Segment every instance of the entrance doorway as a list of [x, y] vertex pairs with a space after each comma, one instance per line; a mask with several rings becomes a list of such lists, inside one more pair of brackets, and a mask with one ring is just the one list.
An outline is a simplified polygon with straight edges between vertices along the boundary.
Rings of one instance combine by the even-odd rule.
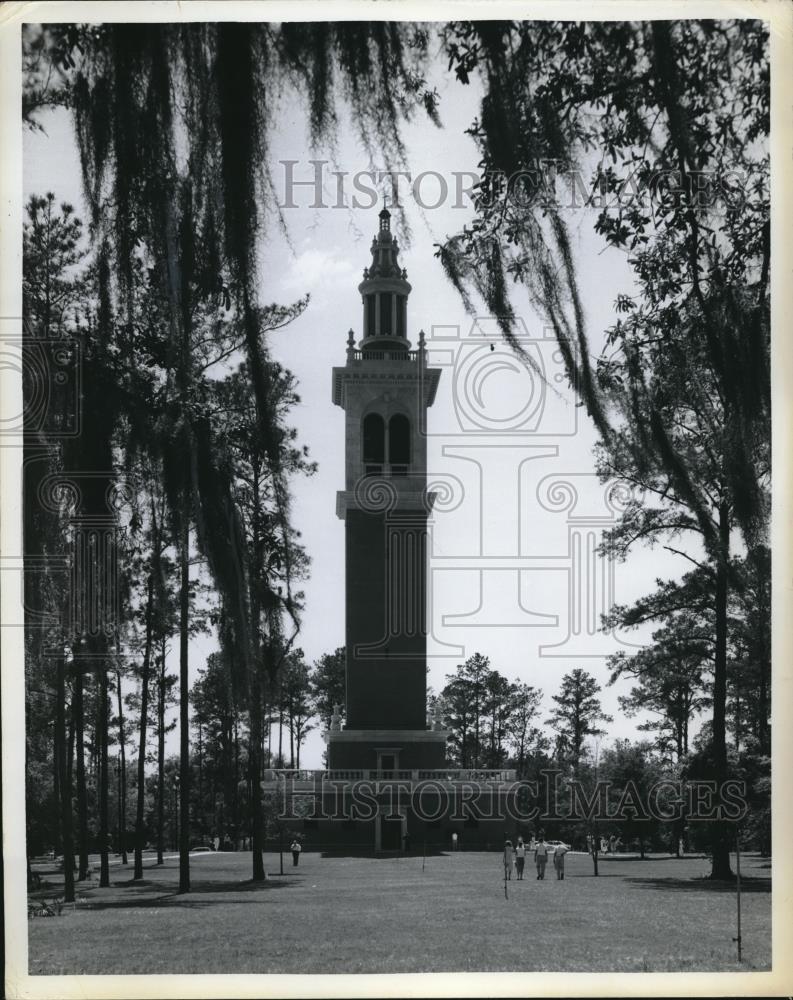
[[402, 851], [402, 837], [403, 817], [396, 815], [380, 816], [380, 851]]
[[377, 768], [378, 772], [391, 772], [399, 768], [399, 748], [386, 748], [377, 748]]

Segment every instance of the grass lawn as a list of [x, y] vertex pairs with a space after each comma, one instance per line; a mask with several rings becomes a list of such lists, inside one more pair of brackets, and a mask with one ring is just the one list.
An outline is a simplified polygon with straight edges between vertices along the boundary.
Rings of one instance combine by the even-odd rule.
[[[509, 882], [506, 900], [499, 853], [461, 853], [429, 857], [422, 873], [422, 857], [373, 858], [327, 858], [304, 852], [296, 870], [285, 857], [285, 874], [256, 885], [250, 882], [251, 854], [205, 854], [192, 857], [192, 893], [177, 895], [178, 860], [171, 855], [161, 867], [147, 860], [142, 883], [131, 883], [131, 867], [111, 866], [111, 888], [78, 885], [81, 901], [58, 916], [29, 920], [30, 974], [177, 973], [386, 973], [473, 971], [730, 971], [770, 969], [771, 953], [770, 865], [755, 856], [742, 857], [744, 964], [736, 961], [734, 887], [700, 880], [709, 869], [703, 858], [677, 860], [661, 856], [642, 861], [633, 857], [601, 858], [599, 878], [593, 878], [591, 858], [582, 854], [568, 854], [566, 880], [558, 882], [550, 865], [542, 883], [527, 863], [526, 880]], [[54, 885], [44, 896], [57, 895], [56, 873], [40, 868], [42, 877]], [[267, 872], [278, 873], [278, 856], [266, 856]]]

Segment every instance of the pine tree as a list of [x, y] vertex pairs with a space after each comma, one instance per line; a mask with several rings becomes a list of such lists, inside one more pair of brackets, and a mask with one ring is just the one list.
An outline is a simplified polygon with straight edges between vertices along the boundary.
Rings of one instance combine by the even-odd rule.
[[585, 752], [585, 737], [602, 735], [605, 731], [598, 726], [598, 722], [612, 722], [613, 718], [603, 712], [598, 695], [601, 689], [595, 678], [580, 667], [563, 676], [560, 693], [551, 697], [557, 706], [546, 722], [566, 743], [566, 757], [572, 769], [573, 776], [577, 775]]

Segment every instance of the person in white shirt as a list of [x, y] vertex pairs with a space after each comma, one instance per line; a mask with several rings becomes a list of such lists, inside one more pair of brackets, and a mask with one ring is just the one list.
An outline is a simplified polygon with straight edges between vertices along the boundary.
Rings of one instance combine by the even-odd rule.
[[524, 866], [525, 864], [526, 848], [524, 843], [522, 837], [518, 837], [517, 843], [515, 849], [515, 855], [517, 875], [517, 880], [523, 880]]
[[560, 843], [556, 845], [553, 855], [553, 862], [557, 876], [557, 880], [564, 880], [564, 866], [565, 856], [567, 852], [567, 847]]
[[293, 859], [293, 866], [296, 867], [298, 866], [300, 854], [302, 850], [302, 846], [298, 839], [294, 839], [290, 847]]
[[536, 843], [534, 854], [534, 859], [537, 870], [537, 880], [544, 880], [545, 868], [547, 863], [548, 853], [547, 847], [541, 836]]

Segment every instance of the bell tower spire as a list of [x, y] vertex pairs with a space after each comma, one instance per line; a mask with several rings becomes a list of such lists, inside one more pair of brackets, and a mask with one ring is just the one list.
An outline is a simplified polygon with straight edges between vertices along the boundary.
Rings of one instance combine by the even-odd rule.
[[379, 213], [379, 227], [371, 245], [372, 262], [364, 269], [362, 282], [357, 286], [363, 301], [363, 337], [360, 348], [365, 352], [378, 352], [409, 351], [411, 346], [407, 338], [407, 301], [412, 287], [407, 280], [407, 271], [400, 266], [398, 259], [399, 248], [397, 240], [391, 231], [391, 214], [386, 206]]

